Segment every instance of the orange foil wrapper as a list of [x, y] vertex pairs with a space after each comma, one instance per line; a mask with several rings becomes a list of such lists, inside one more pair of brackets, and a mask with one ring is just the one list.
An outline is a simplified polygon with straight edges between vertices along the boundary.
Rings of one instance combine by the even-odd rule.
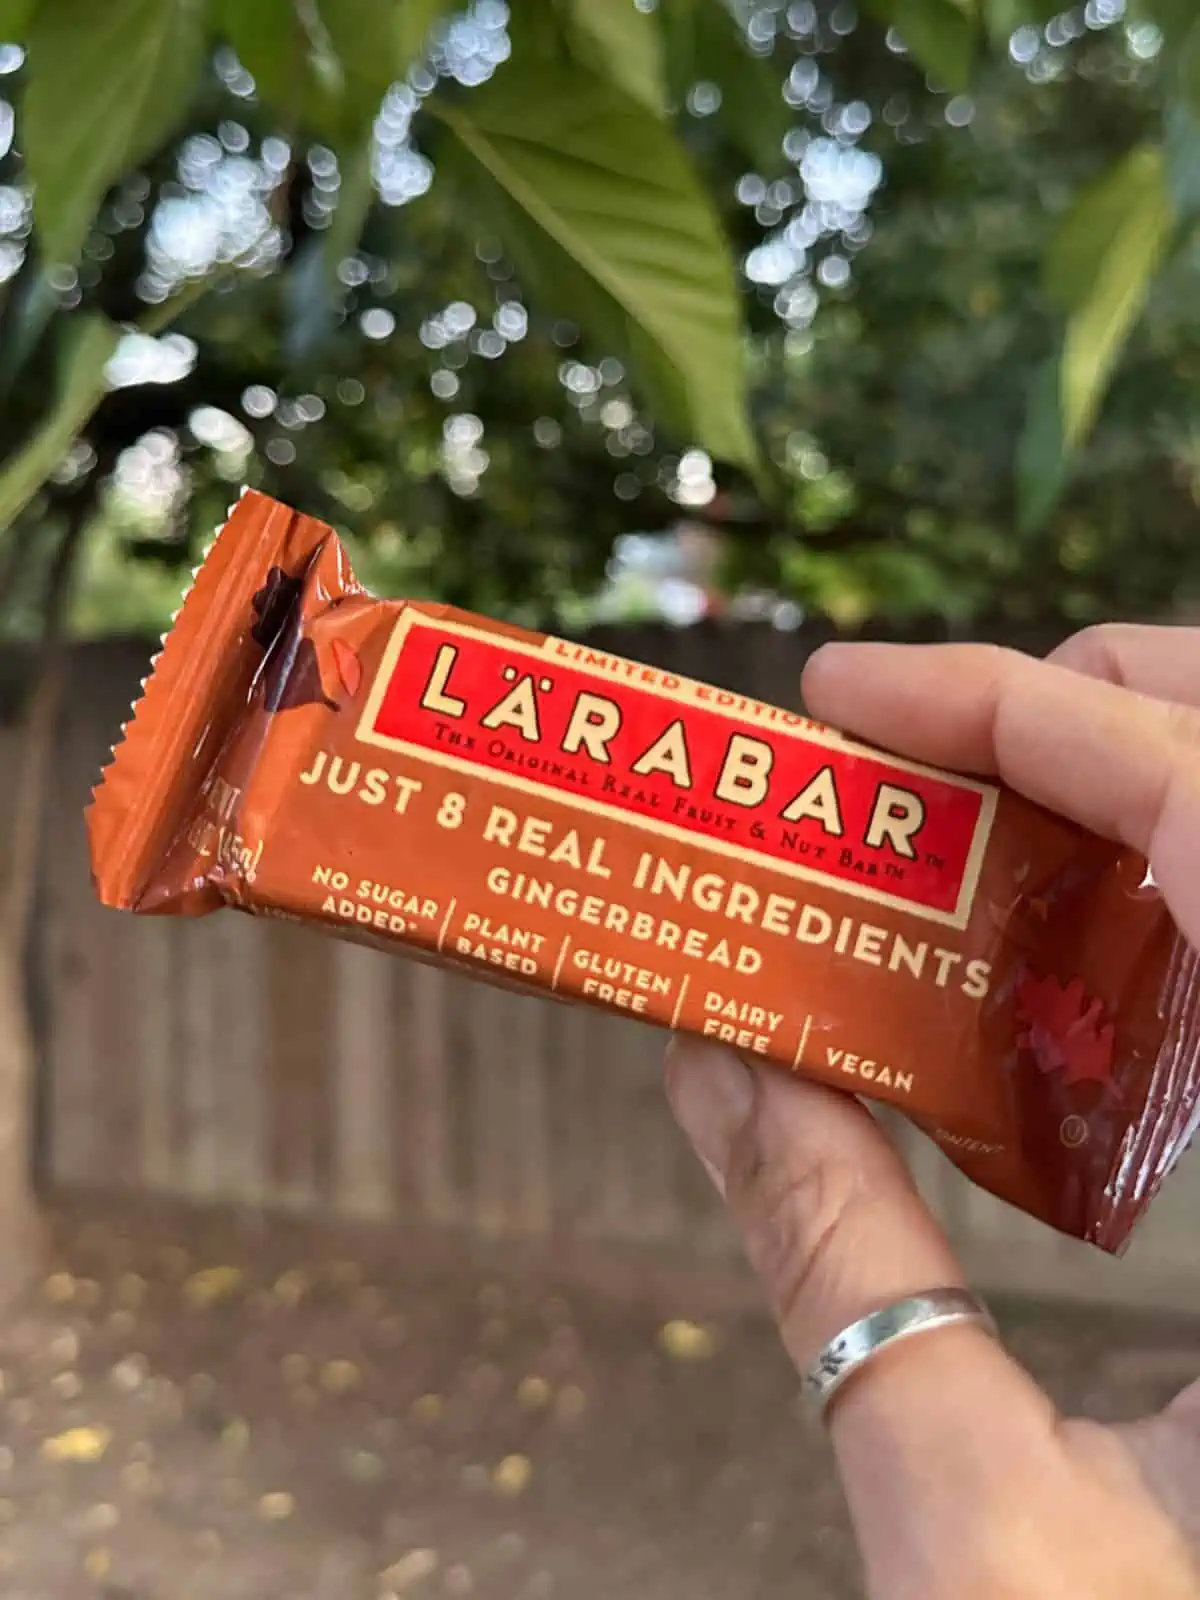
[[857, 743], [806, 717], [593, 649], [430, 604], [373, 598], [358, 584], [331, 528], [253, 492], [243, 496], [199, 573], [87, 813], [96, 886], [105, 904], [142, 913], [197, 916], [227, 907], [321, 925], [331, 933], [726, 1042], [746, 1056], [900, 1108], [975, 1182], [1062, 1231], [1115, 1251], [1122, 1245], [1200, 1121], [1200, 972], [1137, 857], [992, 784], [927, 768]]

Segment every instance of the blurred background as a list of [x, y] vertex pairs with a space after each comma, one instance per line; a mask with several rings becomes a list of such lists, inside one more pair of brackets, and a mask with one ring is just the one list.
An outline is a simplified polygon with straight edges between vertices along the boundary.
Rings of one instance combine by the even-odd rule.
[[[246, 482], [335, 523], [373, 588], [461, 603], [793, 705], [805, 655], [831, 634], [992, 639], [1038, 652], [1103, 618], [1185, 620], [1200, 610], [1200, 243], [1200, 22], [1183, 0], [473, 0], [0, 0], [0, 1591], [13, 1600], [394, 1600], [398, 1596], [850, 1599], [860, 1587], [823, 1435], [806, 1418], [728, 1229], [661, 1104], [658, 1036], [244, 918], [187, 926], [109, 916], [92, 898], [80, 813], [192, 567]], [[1107, 1418], [1157, 1403], [1200, 1368], [1194, 1215], [1200, 1172], [1183, 1168], [1123, 1263], [1059, 1240], [980, 1195], [901, 1130], [917, 1171], [1021, 1355], [1064, 1403]]]

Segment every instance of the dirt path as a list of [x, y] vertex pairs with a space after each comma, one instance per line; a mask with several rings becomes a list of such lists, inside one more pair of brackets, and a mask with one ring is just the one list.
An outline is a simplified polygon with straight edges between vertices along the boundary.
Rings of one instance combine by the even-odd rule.
[[[245, 1238], [175, 1218], [168, 1234], [143, 1223], [75, 1219], [59, 1226], [59, 1262], [30, 1311], [0, 1335], [0, 1590], [8, 1600], [389, 1600], [393, 1596], [478, 1596], [482, 1600], [847, 1600], [859, 1591], [825, 1442], [796, 1405], [794, 1380], [763, 1319], [740, 1313], [704, 1319], [684, 1300], [670, 1313], [516, 1271], [501, 1253], [481, 1267], [350, 1251], [294, 1229]], [[1200, 1330], [1025, 1310], [1006, 1318], [1011, 1343], [1068, 1404], [1100, 1414], [1128, 1414], [1163, 1397], [1200, 1363]]]

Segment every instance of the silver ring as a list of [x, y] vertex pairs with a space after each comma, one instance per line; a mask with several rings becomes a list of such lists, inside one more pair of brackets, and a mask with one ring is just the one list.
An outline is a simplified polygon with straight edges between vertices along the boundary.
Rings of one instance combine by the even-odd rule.
[[976, 1295], [958, 1288], [936, 1288], [891, 1304], [851, 1324], [826, 1345], [802, 1378], [804, 1394], [823, 1415], [832, 1398], [845, 1382], [884, 1349], [917, 1335], [958, 1324], [976, 1325], [995, 1337], [997, 1328], [986, 1306]]

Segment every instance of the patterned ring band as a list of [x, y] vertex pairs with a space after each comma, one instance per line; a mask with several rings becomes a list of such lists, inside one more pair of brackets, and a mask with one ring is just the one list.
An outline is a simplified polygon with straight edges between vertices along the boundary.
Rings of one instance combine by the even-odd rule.
[[804, 1394], [823, 1415], [831, 1399], [846, 1381], [883, 1350], [903, 1340], [953, 1325], [968, 1324], [977, 1326], [996, 1337], [995, 1323], [983, 1302], [971, 1292], [955, 1288], [936, 1288], [893, 1303], [851, 1324], [826, 1345], [802, 1379]]

